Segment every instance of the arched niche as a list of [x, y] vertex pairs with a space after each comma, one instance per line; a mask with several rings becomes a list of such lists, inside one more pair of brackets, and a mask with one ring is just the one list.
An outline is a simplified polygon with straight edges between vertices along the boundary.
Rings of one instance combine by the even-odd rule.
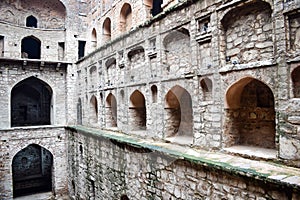
[[246, 77], [241, 79], [232, 85], [226, 92], [226, 110], [224, 133], [223, 139], [224, 137], [225, 146], [243, 145], [274, 149], [275, 147], [275, 119], [274, 98], [273, 93], [269, 87], [264, 83], [256, 79], [250, 77]]
[[153, 103], [157, 103], [157, 96], [158, 90], [156, 85], [152, 85], [151, 88], [152, 97], [152, 101]]
[[52, 95], [53, 93], [51, 88], [48, 84], [37, 78], [33, 77], [29, 77], [15, 85], [12, 89], [11, 94], [11, 127], [20, 126], [48, 125], [50, 125], [51, 121], [52, 103]]
[[212, 81], [208, 78], [204, 78], [200, 81], [200, 85], [202, 90], [203, 96], [203, 100], [206, 101], [211, 100], [212, 98], [212, 91], [213, 87], [211, 86], [213, 86]]
[[122, 8], [120, 14], [120, 30], [121, 32], [125, 32], [130, 30], [132, 26], [132, 9], [130, 4], [126, 3], [122, 6]]
[[111, 19], [107, 17], [104, 21], [103, 24], [103, 37], [104, 41], [110, 41], [111, 39]]
[[129, 115], [130, 126], [131, 130], [145, 130], [146, 128], [146, 111], [145, 98], [144, 96], [140, 91], [136, 90], [131, 94], [130, 98]]
[[31, 144], [17, 153], [13, 158], [12, 163], [13, 192], [13, 196], [16, 197], [32, 194], [44, 192], [52, 191], [52, 186], [53, 156], [50, 151], [36, 144]]
[[106, 101], [106, 123], [107, 127], [117, 127], [117, 102], [115, 96], [111, 93], [107, 96]]
[[38, 24], [37, 18], [31, 15], [27, 17], [26, 20], [26, 27], [30, 27], [37, 28], [37, 24]]
[[190, 35], [189, 31], [185, 28], [180, 28], [180, 29], [173, 31], [172, 31], [165, 36], [163, 40], [164, 52], [165, 53], [163, 59], [166, 64], [165, 69], [165, 73], [174, 75], [179, 76], [187, 72], [188, 71], [191, 64], [190, 58], [191, 52], [190, 39]]
[[91, 39], [91, 46], [94, 51], [97, 47], [97, 32], [95, 28], [92, 30]]
[[169, 90], [165, 97], [165, 135], [168, 137], [179, 136], [192, 137], [193, 135], [193, 117], [192, 100], [190, 95], [187, 90], [186, 90], [180, 86], [176, 85]]
[[223, 43], [225, 55], [227, 62], [238, 64], [241, 63], [255, 62], [272, 58], [273, 54], [273, 41], [272, 37], [273, 33], [273, 27], [272, 12], [271, 5], [261, 0], [255, 1], [250, 1], [246, 3], [239, 5], [235, 7], [231, 10], [227, 12], [221, 20], [222, 27], [224, 36], [221, 42]]
[[91, 99], [90, 100], [90, 119], [89, 117], [90, 124], [96, 124], [98, 121], [98, 102], [96, 96], [92, 95]]
[[41, 41], [37, 38], [33, 36], [29, 36], [24, 38], [23, 38], [21, 42], [21, 57], [23, 58], [36, 59], [40, 59], [41, 57]]

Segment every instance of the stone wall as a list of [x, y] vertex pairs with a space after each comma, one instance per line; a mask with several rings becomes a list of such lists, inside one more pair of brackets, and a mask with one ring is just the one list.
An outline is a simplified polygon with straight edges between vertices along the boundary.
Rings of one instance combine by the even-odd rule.
[[63, 125], [67, 123], [67, 112], [65, 98], [66, 100], [66, 88], [61, 86], [66, 85], [66, 65], [63, 65], [59, 68], [55, 65], [47, 63], [43, 66], [38, 62], [28, 62], [25, 66], [22, 61], [17, 61], [13, 62], [7, 61], [1, 61], [0, 71], [1, 83], [1, 87], [0, 85], [2, 95], [1, 100], [1, 117], [0, 128], [6, 128], [11, 126], [11, 117], [12, 113], [11, 108], [11, 92], [14, 86], [18, 83], [28, 78], [33, 78], [41, 81], [50, 86], [50, 90], [52, 91], [51, 102], [47, 109], [50, 109], [50, 124]]
[[[297, 1], [286, 2], [256, 1], [238, 2], [214, 0], [216, 1], [195, 1], [179, 3], [161, 15], [159, 21], [155, 19], [123, 36], [103, 46], [86, 58], [78, 63], [78, 98], [83, 99], [83, 116], [87, 116], [87, 102], [91, 95], [105, 99], [111, 93], [115, 94], [117, 105], [117, 129], [122, 132], [131, 133], [132, 128], [131, 123], [137, 115], [131, 115], [130, 109], [130, 97], [135, 90], [140, 91], [145, 98], [146, 118], [146, 130], [134, 134], [164, 139], [170, 134], [165, 130], [176, 131], [182, 127], [191, 126], [193, 145], [206, 148], [219, 148], [235, 145], [247, 145], [273, 149], [281, 155], [277, 158], [289, 159], [294, 164], [298, 163], [298, 156], [299, 139], [297, 135], [298, 123], [293, 121], [297, 118], [298, 114], [291, 114], [292, 121], [287, 120], [285, 116], [286, 108], [292, 108], [296, 99], [291, 100], [288, 91], [293, 92], [293, 80], [290, 73], [299, 66], [298, 50], [291, 48], [291, 44], [296, 40], [298, 21]], [[233, 118], [228, 118], [231, 114], [226, 114], [228, 108], [235, 110], [239, 108], [240, 102], [250, 98], [246, 95], [242, 95], [245, 85], [244, 79], [248, 81], [252, 80], [260, 82], [270, 90], [270, 94], [262, 98], [274, 102], [272, 110], [254, 109], [255, 115], [251, 111], [253, 105], [246, 104], [241, 111], [247, 118], [239, 118], [239, 122], [231, 126]], [[180, 102], [180, 114], [171, 116], [166, 107], [167, 94], [175, 87], [180, 87], [191, 96], [189, 112], [192, 116], [185, 120], [183, 114], [186, 109], [187, 101]], [[99, 76], [97, 90], [91, 90], [84, 86], [84, 80], [87, 75], [86, 71], [92, 66], [96, 66]], [[98, 127], [107, 127], [105, 118], [106, 114], [104, 102], [99, 101]], [[157, 88], [157, 101], [153, 103], [153, 96], [151, 88], [154, 84]], [[270, 137], [266, 143], [258, 143], [261, 139], [260, 134]], [[114, 63], [113, 67], [105, 68], [106, 63]], [[288, 143], [293, 143], [295, 147], [288, 147]], [[108, 83], [109, 79], [115, 80], [113, 84]], [[249, 138], [249, 131], [254, 134]], [[287, 137], [288, 132], [294, 133]], [[257, 93], [265, 93], [263, 90]], [[232, 140], [228, 138], [237, 138]]]
[[69, 167], [69, 175], [70, 195], [72, 199], [121, 199], [125, 196], [130, 199], [186, 199], [278, 199], [295, 199], [299, 198], [299, 193], [290, 187], [277, 184], [267, 181], [262, 181], [250, 176], [237, 174], [233, 171], [230, 172], [213, 166], [195, 162], [191, 159], [185, 158], [180, 156], [181, 158], [143, 147], [120, 141], [107, 137], [98, 136], [94, 133], [82, 132], [79, 130], [69, 130], [68, 133], [69, 148], [68, 152], [71, 159], [68, 160]]
[[[13, 190], [16, 189], [13, 185], [13, 177], [20, 175], [21, 169], [22, 168], [18, 168], [15, 174], [13, 174], [12, 164], [14, 159], [17, 159], [16, 155], [20, 152], [25, 153], [24, 149], [30, 145], [35, 145], [44, 148], [50, 152], [53, 157], [53, 165], [51, 169], [52, 177], [51, 175], [52, 182], [48, 183], [51, 187], [50, 191], [53, 191], [55, 195], [60, 196], [64, 196], [68, 194], [67, 177], [67, 155], [66, 151], [67, 147], [66, 141], [65, 132], [64, 128], [56, 127], [46, 127], [40, 128], [42, 127], [36, 127], [17, 129], [19, 128], [2, 130], [0, 132], [1, 156], [0, 161], [1, 165], [0, 170], [1, 171], [0, 176], [0, 199], [12, 199], [13, 195]], [[30, 169], [30, 173], [36, 173], [39, 171], [34, 168], [34, 162], [31, 162], [30, 166], [28, 166]], [[26, 163], [23, 162], [22, 166], [26, 167]], [[31, 157], [28, 155], [26, 156], [29, 158]], [[48, 167], [45, 164], [44, 167]], [[22, 178], [26, 178], [23, 175]]]

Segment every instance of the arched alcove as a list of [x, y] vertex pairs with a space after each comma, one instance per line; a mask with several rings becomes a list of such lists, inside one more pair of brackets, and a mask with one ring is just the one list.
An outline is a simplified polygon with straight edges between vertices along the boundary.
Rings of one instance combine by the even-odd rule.
[[91, 46], [94, 51], [97, 47], [97, 32], [95, 28], [92, 30], [91, 39]]
[[94, 124], [98, 122], [98, 105], [97, 98], [93, 95], [90, 100], [90, 116], [89, 120], [91, 124]]
[[106, 18], [103, 23], [103, 37], [104, 41], [110, 41], [111, 39], [111, 22], [110, 18]]
[[273, 41], [272, 37], [273, 33], [273, 25], [272, 12], [271, 5], [261, 0], [254, 1], [249, 1], [236, 6], [231, 10], [227, 12], [221, 20], [222, 27], [224, 35], [222, 43], [224, 46], [225, 57], [227, 58], [227, 62], [236, 63], [241, 63], [256, 62], [262, 60], [270, 59], [273, 55]]
[[11, 93], [11, 127], [20, 126], [45, 125], [50, 125], [51, 117], [51, 110], [52, 90], [50, 86], [46, 83], [41, 80], [34, 77], [30, 77], [20, 82], [13, 87]]
[[165, 67], [165, 73], [173, 75], [180, 76], [185, 73], [192, 69], [187, 68], [191, 67], [190, 54], [191, 56], [190, 35], [189, 30], [188, 30], [184, 28], [180, 28], [180, 29], [172, 31], [165, 36], [163, 40], [164, 52], [163, 59], [166, 64]]
[[41, 41], [37, 38], [33, 36], [29, 36], [24, 38], [23, 38], [21, 42], [21, 57], [23, 58], [36, 59], [40, 59], [41, 57]]
[[121, 10], [120, 17], [120, 31], [123, 32], [129, 31], [132, 26], [132, 9], [130, 4], [126, 3], [125, 3], [122, 8]]
[[155, 103], [157, 102], [157, 94], [158, 90], [156, 85], [152, 85], [151, 88], [152, 98], [152, 102]]
[[275, 120], [274, 97], [270, 88], [262, 82], [256, 79], [250, 77], [246, 77], [233, 84], [227, 91], [226, 96], [227, 109], [226, 110], [226, 123], [224, 129], [224, 137], [225, 146], [242, 145], [253, 146], [265, 148], [275, 148]]
[[200, 85], [202, 89], [203, 95], [203, 100], [206, 101], [213, 99], [212, 98], [212, 81], [208, 78], [204, 78], [200, 81]]
[[38, 193], [52, 191], [52, 174], [53, 160], [53, 156], [50, 151], [40, 146], [35, 144], [31, 144], [17, 153], [13, 158], [12, 165], [13, 189], [13, 196], [16, 197], [25, 195]]
[[117, 103], [116, 99], [114, 95], [110, 93], [107, 97], [106, 100], [106, 125], [109, 127], [117, 127]]
[[193, 119], [192, 100], [190, 94], [183, 88], [177, 85], [178, 86], [175, 86], [169, 90], [165, 97], [165, 134], [167, 137], [171, 137], [177, 135], [181, 136], [192, 137], [193, 135]]
[[144, 95], [140, 92], [141, 91], [136, 90], [131, 94], [130, 99], [129, 114], [130, 128], [133, 130], [145, 130], [146, 128], [146, 108]]
[[30, 27], [37, 28], [37, 19], [33, 16], [31, 15], [27, 17], [26, 20], [26, 27]]
[[300, 98], [300, 67], [298, 67], [294, 69], [291, 74], [292, 81], [292, 85], [294, 98]]

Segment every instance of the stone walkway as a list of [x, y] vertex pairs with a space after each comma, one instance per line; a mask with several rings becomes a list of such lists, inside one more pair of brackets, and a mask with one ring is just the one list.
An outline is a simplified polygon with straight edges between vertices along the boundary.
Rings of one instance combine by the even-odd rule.
[[[290, 167], [283, 164], [279, 164], [271, 161], [267, 161], [266, 159], [275, 157], [277, 153], [273, 150], [267, 151], [264, 149], [254, 148], [258, 150], [253, 154], [257, 156], [265, 154], [265, 155], [270, 154], [269, 156], [265, 156], [264, 160], [256, 160], [244, 158], [240, 156], [232, 155], [225, 152], [215, 151], [209, 151], [178, 145], [171, 143], [162, 142], [149, 139], [138, 138], [137, 136], [132, 136], [116, 132], [96, 129], [79, 126], [68, 127], [74, 129], [80, 132], [92, 134], [108, 138], [138, 146], [165, 153], [177, 157], [174, 159], [184, 159], [201, 164], [240, 175], [249, 177], [282, 185], [288, 185], [300, 190], [300, 168]], [[250, 147], [233, 147], [227, 151], [242, 151], [246, 152], [252, 149]]]

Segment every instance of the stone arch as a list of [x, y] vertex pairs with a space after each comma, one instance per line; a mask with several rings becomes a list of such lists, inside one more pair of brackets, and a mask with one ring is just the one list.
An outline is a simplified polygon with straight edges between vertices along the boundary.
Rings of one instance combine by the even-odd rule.
[[23, 58], [36, 59], [40, 59], [41, 57], [41, 41], [37, 38], [33, 36], [29, 36], [24, 38], [23, 38], [21, 42], [21, 57]]
[[157, 102], [157, 96], [158, 90], [156, 85], [152, 85], [151, 88], [152, 98], [152, 102], [155, 103]]
[[146, 109], [145, 98], [143, 94], [140, 91], [136, 90], [131, 94], [130, 98], [129, 115], [130, 128], [133, 130], [145, 130], [146, 128]]
[[[130, 68], [132, 69], [136, 69], [142, 67], [144, 67], [145, 55], [145, 51], [143, 47], [142, 46], [138, 46], [132, 49], [128, 52], [128, 58], [130, 62]], [[137, 76], [137, 74], [132, 71], [132, 73], [130, 74]]]
[[226, 93], [226, 122], [224, 130], [224, 137], [225, 146], [241, 145], [254, 146], [264, 148], [275, 148], [275, 119], [274, 98], [272, 90], [264, 83], [251, 77], [245, 77], [230, 86]]
[[52, 180], [53, 174], [52, 176], [53, 166], [53, 157], [52, 153], [48, 150], [36, 144], [30, 144], [25, 148], [21, 150], [16, 154], [14, 156], [12, 160], [12, 167], [13, 189], [13, 196], [16, 197], [36, 193], [44, 192], [48, 191], [52, 191]]
[[109, 127], [117, 127], [117, 102], [115, 96], [111, 93], [107, 96], [106, 101], [106, 125]]
[[97, 88], [97, 70], [96, 66], [92, 66], [91, 68], [90, 66], [89, 73], [89, 82], [91, 89], [93, 89]]
[[208, 78], [204, 78], [200, 81], [200, 85], [202, 89], [203, 95], [203, 99], [204, 101], [211, 100], [212, 98], [212, 92], [213, 86], [212, 81]]
[[37, 22], [38, 24], [37, 18], [31, 15], [27, 17], [26, 20], [26, 27], [30, 27], [37, 28]]
[[120, 14], [120, 30], [121, 32], [125, 32], [130, 30], [132, 26], [132, 9], [130, 4], [126, 3], [124, 3], [124, 5], [122, 7]]
[[224, 44], [224, 58], [226, 57], [227, 62], [236, 63], [243, 63], [254, 62], [270, 58], [273, 53], [272, 24], [272, 20], [271, 16], [272, 12], [271, 4], [261, 0], [257, 1], [252, 1], [245, 3], [239, 5], [232, 9], [227, 12], [221, 20], [221, 27], [223, 30], [223, 34], [222, 41]]
[[292, 85], [293, 93], [294, 98], [300, 98], [300, 66], [299, 66], [293, 70], [291, 74], [292, 81]]
[[165, 97], [165, 131], [166, 137], [179, 136], [193, 137], [193, 116], [192, 103], [192, 99], [188, 91], [180, 86], [176, 85], [169, 90]]
[[48, 84], [41, 80], [32, 76], [21, 81], [14, 86], [11, 91], [11, 127], [18, 126], [46, 125], [51, 125], [52, 105], [52, 98], [53, 94], [52, 89]]
[[110, 41], [111, 39], [111, 19], [107, 17], [104, 21], [103, 24], [103, 37], [104, 41]]
[[10, 22], [11, 23], [15, 23], [16, 21], [15, 14], [10, 10], [6, 10], [3, 15], [4, 19], [4, 21]]
[[90, 124], [96, 124], [98, 121], [98, 103], [97, 99], [93, 94], [90, 100], [90, 119], [89, 117]]
[[163, 59], [166, 63], [167, 64], [166, 69], [166, 73], [169, 74], [173, 74], [179, 76], [185, 73], [190, 69], [186, 68], [191, 65], [190, 57], [191, 53], [190, 38], [190, 34], [188, 29], [181, 27], [183, 28], [177, 29], [179, 30], [172, 31], [165, 36], [163, 40], [163, 44], [165, 52]]
[[116, 62], [116, 58], [113, 57], [106, 60], [105, 64], [107, 70], [107, 74], [106, 72], [107, 75], [106, 80], [107, 80], [106, 85], [108, 86], [112, 86], [116, 84], [117, 82], [117, 75], [116, 77], [117, 71]]
[[97, 47], [97, 32], [95, 28], [93, 28], [91, 35], [91, 46], [94, 51]]

